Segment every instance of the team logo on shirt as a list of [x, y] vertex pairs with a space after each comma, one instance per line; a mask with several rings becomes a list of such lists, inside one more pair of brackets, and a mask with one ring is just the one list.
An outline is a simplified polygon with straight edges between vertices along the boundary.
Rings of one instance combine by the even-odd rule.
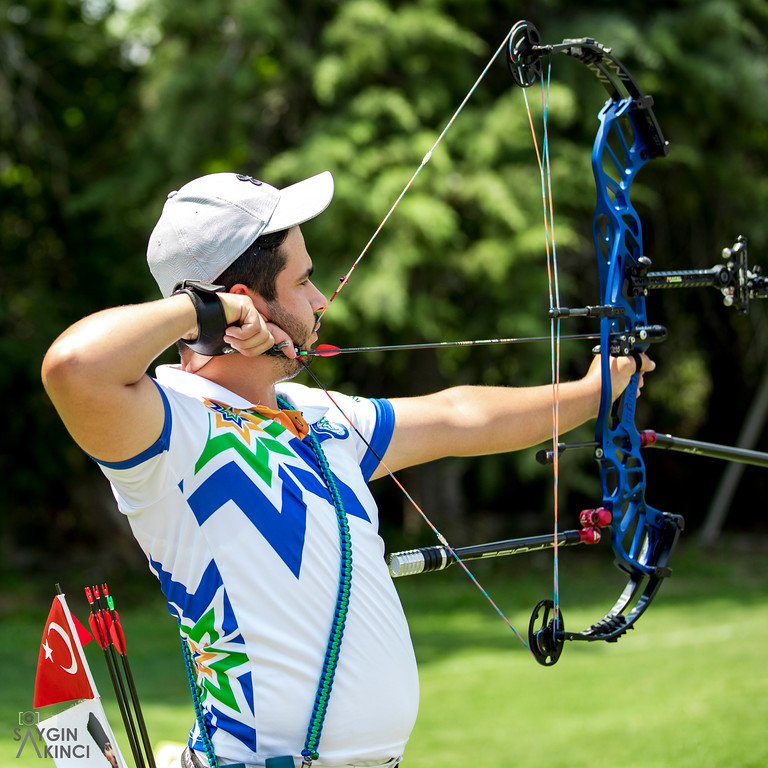
[[346, 439], [349, 435], [349, 431], [343, 424], [330, 422], [324, 416], [312, 425], [312, 430], [317, 433], [320, 438], [327, 437], [335, 437], [339, 439]]

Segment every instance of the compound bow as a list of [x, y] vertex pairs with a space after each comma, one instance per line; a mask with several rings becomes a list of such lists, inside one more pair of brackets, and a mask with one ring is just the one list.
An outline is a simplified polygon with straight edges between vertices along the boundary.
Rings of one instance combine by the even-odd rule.
[[[542, 78], [542, 61], [560, 52], [584, 62], [606, 89], [610, 97], [599, 113], [599, 126], [592, 150], [592, 167], [597, 189], [597, 202], [593, 222], [593, 235], [600, 281], [600, 305], [580, 308], [551, 307], [552, 321], [576, 316], [600, 318], [600, 347], [614, 355], [636, 355], [667, 335], [664, 327], [648, 325], [645, 298], [650, 289], [709, 286], [722, 290], [726, 304], [746, 313], [750, 298], [768, 297], [768, 281], [748, 266], [746, 240], [741, 238], [723, 254], [728, 262], [703, 271], [649, 272], [651, 261], [644, 255], [641, 222], [630, 200], [630, 188], [639, 169], [651, 159], [667, 156], [669, 149], [652, 109], [653, 98], [643, 93], [624, 65], [605, 47], [591, 38], [568, 40], [556, 45], [542, 45], [537, 29], [525, 20], [515, 25], [508, 36], [507, 65], [516, 84], [526, 89]], [[568, 445], [558, 442], [553, 450], [539, 452], [539, 460], [548, 463], [568, 447], [592, 447], [599, 467], [602, 496], [601, 507], [581, 513], [581, 530], [453, 549], [444, 545], [390, 554], [389, 567], [393, 577], [446, 568], [450, 562], [600, 541], [600, 528], [609, 528], [616, 566], [629, 576], [619, 599], [603, 618], [581, 632], [566, 631], [557, 599], [542, 600], [533, 610], [528, 631], [529, 648], [538, 662], [548, 667], [557, 662], [566, 640], [615, 641], [632, 627], [651, 604], [664, 579], [670, 575], [669, 560], [684, 525], [682, 516], [658, 510], [645, 502], [646, 472], [641, 449], [652, 445], [768, 466], [768, 455], [640, 432], [635, 425], [638, 372], [615, 403], [611, 392], [610, 355], [601, 357], [602, 387], [594, 442]]]

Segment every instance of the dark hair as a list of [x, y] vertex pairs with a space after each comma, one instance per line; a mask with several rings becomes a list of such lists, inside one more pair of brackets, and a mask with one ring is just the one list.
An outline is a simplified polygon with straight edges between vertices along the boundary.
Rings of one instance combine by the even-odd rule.
[[227, 292], [236, 284], [241, 283], [256, 291], [266, 301], [273, 301], [277, 298], [276, 285], [277, 276], [285, 267], [286, 259], [280, 248], [287, 237], [289, 229], [260, 236], [223, 272], [216, 278], [215, 283], [223, 285]]

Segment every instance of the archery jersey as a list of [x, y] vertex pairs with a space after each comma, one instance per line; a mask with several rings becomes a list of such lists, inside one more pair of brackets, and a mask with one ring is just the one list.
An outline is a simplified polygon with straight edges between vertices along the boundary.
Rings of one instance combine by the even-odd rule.
[[[340, 546], [337, 515], [311, 447], [275, 418], [256, 411], [250, 403], [206, 379], [171, 366], [160, 367], [156, 381], [165, 405], [165, 429], [155, 445], [132, 460], [119, 463], [100, 463], [166, 597], [191, 652], [207, 725], [217, 755], [230, 761], [260, 764], [269, 756], [299, 754], [304, 745], [327, 644], [339, 583]], [[416, 666], [406, 620], [383, 557], [384, 547], [378, 532], [378, 511], [366, 484], [379, 462], [325, 393], [295, 384], [283, 384], [277, 392], [302, 414], [328, 459], [350, 527], [353, 568], [349, 608], [338, 665], [319, 745], [320, 766], [378, 762], [401, 755], [416, 718], [418, 687]], [[360, 399], [332, 393], [335, 400], [380, 457], [385, 452], [395, 425], [389, 400]], [[196, 724], [190, 735], [190, 747], [204, 749]]]

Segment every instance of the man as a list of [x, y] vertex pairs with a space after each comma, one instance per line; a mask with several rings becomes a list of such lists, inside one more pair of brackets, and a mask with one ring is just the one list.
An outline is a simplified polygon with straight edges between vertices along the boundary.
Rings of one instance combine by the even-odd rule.
[[[366, 484], [385, 473], [380, 460], [392, 471], [449, 455], [477, 455], [525, 448], [546, 440], [551, 432], [551, 386], [523, 388], [458, 387], [417, 398], [365, 400], [288, 383], [305, 365], [296, 353], [315, 344], [326, 299], [311, 282], [313, 267], [299, 226], [325, 210], [333, 195], [333, 179], [327, 172], [280, 190], [247, 176], [225, 173], [196, 179], [170, 195], [149, 243], [148, 262], [164, 298], [143, 304], [109, 309], [77, 322], [52, 345], [43, 364], [44, 385], [72, 436], [101, 466], [176, 616], [194, 669], [199, 713], [186, 758], [191, 764], [242, 762], [248, 765], [297, 765], [302, 761], [335, 766], [389, 766], [397, 764], [416, 718], [418, 693], [417, 673], [406, 621], [384, 562], [377, 510]], [[560, 423], [563, 433], [597, 415], [600, 393], [600, 365], [593, 363], [584, 379], [560, 386]], [[636, 368], [632, 358], [612, 360], [613, 392], [622, 393]], [[160, 367], [154, 380], [145, 373], [154, 358], [179, 341], [181, 365]], [[642, 371], [655, 365], [642, 355]]]
[[110, 742], [110, 738], [99, 721], [94, 713], [90, 711], [87, 725], [87, 729], [89, 733], [98, 746], [107, 761], [112, 768], [119, 768], [117, 757]]

